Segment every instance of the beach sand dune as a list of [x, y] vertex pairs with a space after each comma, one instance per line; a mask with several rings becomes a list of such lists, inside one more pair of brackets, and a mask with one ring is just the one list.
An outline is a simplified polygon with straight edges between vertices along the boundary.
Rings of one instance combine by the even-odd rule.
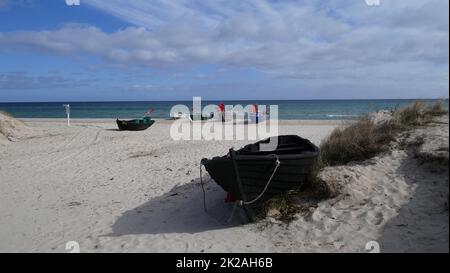
[[29, 129], [22, 121], [16, 119], [7, 113], [0, 111], [0, 144], [4, 144], [10, 141], [14, 141], [28, 137], [32, 134]]
[[[205, 175], [208, 212], [203, 210], [203, 196], [199, 181], [199, 163], [202, 158], [226, 154], [231, 146], [238, 148], [252, 141], [174, 141], [169, 136], [171, 122], [160, 120], [147, 130], [140, 132], [118, 132], [113, 120], [74, 120], [71, 127], [66, 126], [64, 120], [25, 120], [26, 125], [38, 136], [0, 145], [0, 252], [65, 252], [66, 241], [77, 241], [82, 252], [304, 252], [346, 251], [365, 252], [366, 241], [379, 241], [386, 251], [448, 251], [448, 206], [446, 212], [444, 203], [448, 198], [448, 176], [439, 171], [423, 170], [407, 151], [394, 151], [361, 164], [330, 170], [328, 174], [342, 186], [342, 193], [336, 198], [320, 202], [309, 217], [300, 216], [289, 224], [270, 218], [255, 224], [246, 224], [246, 219], [240, 210], [228, 224], [232, 206], [223, 202], [226, 193]], [[341, 122], [331, 121], [289, 121], [280, 123], [280, 134], [297, 134], [318, 144]]]

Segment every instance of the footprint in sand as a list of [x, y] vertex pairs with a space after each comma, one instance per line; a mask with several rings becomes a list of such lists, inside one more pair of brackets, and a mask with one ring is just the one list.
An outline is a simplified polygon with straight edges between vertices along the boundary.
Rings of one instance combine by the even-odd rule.
[[367, 211], [366, 220], [367, 222], [372, 225], [379, 225], [383, 222], [384, 218], [382, 213], [380, 212], [373, 211], [369, 211], [368, 213]]

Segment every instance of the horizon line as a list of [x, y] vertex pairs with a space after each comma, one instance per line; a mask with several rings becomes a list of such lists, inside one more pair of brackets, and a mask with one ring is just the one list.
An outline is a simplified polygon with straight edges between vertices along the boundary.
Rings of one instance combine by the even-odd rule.
[[[245, 101], [253, 102], [272, 101], [362, 101], [367, 100], [371, 101], [384, 100], [418, 100], [416, 101], [425, 100], [449, 100], [448, 96], [447, 98], [369, 98], [347, 99], [262, 99], [258, 100], [258, 99], [253, 100], [249, 99], [228, 99], [224, 100], [216, 99], [202, 99], [202, 101], [212, 101], [216, 102], [218, 101], [222, 102]], [[75, 100], [68, 100], [64, 101], [14, 101], [0, 102], [0, 104], [19, 103], [101, 103], [124, 102], [186, 102], [192, 100], [115, 100], [95, 101], [97, 100], [90, 101], [86, 100], [81, 101]]]

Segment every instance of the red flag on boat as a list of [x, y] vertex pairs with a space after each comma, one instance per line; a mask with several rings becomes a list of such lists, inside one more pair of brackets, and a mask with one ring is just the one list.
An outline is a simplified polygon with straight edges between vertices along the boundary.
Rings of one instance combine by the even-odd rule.
[[151, 108], [147, 110], [147, 113], [146, 111], [144, 115], [149, 115], [155, 111], [155, 109], [153, 108]]
[[221, 116], [222, 123], [223, 122], [225, 122], [225, 105], [224, 103], [220, 103], [218, 106], [218, 112], [220, 113], [219, 116]]
[[217, 108], [219, 111], [220, 112], [225, 112], [225, 105], [222, 101], [217, 107]]
[[254, 113], [258, 113], [258, 105], [257, 104], [253, 104], [252, 107], [252, 112]]
[[221, 112], [225, 112], [225, 104], [224, 103], [220, 103], [218, 106], [218, 111]]

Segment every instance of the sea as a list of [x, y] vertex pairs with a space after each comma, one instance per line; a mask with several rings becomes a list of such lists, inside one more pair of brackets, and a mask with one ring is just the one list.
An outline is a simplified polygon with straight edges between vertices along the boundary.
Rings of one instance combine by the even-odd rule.
[[[192, 101], [134, 101], [136, 102], [124, 101], [122, 102], [117, 101], [113, 102], [40, 102], [0, 103], [0, 111], [5, 111], [18, 118], [66, 118], [64, 104], [70, 104], [70, 112], [71, 118], [104, 118], [108, 119], [123, 118], [131, 118], [140, 117], [150, 110], [152, 117], [164, 119], [169, 118], [171, 108], [176, 105], [185, 105], [191, 110], [193, 106]], [[390, 100], [273, 100], [251, 101], [202, 101], [202, 107], [211, 104], [240, 105], [245, 106], [254, 104], [263, 105], [278, 105], [279, 120], [331, 120], [356, 119], [368, 113], [384, 109], [397, 109], [412, 103], [418, 100], [402, 99], [394, 99]], [[433, 103], [441, 100], [448, 109], [448, 99], [440, 100], [425, 99], [420, 101], [427, 103]]]

